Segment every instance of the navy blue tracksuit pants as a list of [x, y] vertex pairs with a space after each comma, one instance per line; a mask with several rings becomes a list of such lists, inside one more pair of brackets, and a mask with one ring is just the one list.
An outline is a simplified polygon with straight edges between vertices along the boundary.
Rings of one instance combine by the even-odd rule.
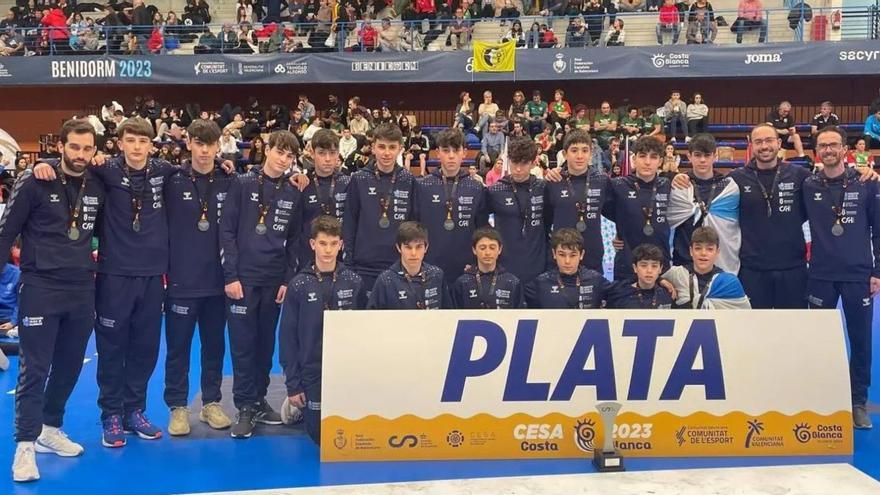
[[254, 405], [265, 398], [269, 383], [276, 338], [276, 332], [281, 306], [275, 302], [279, 286], [275, 285], [259, 287], [243, 285], [244, 298], [240, 300], [227, 299], [227, 313], [233, 369], [233, 395], [236, 408], [240, 409], [247, 405]]
[[98, 356], [98, 366], [97, 379], [100, 391], [98, 401], [103, 420], [112, 415], [124, 415], [137, 410], [146, 410], [146, 395], [148, 382], [157, 362], [161, 332], [162, 308], [164, 297], [164, 288], [161, 276], [124, 276], [99, 273], [96, 280], [96, 301], [97, 319], [95, 327]]
[[94, 325], [94, 292], [89, 290], [66, 290], [52, 289], [22, 284], [19, 297], [19, 319], [20, 350], [19, 373], [15, 399], [15, 441], [33, 442], [41, 434], [43, 424], [61, 428], [66, 403], [79, 377], [87, 344]]
[[314, 442], [320, 446], [321, 427], [321, 384], [319, 383], [312, 386], [306, 387], [305, 391], [306, 399], [306, 406], [303, 410], [303, 418], [305, 431], [312, 440]]
[[873, 299], [870, 295], [869, 282], [835, 282], [810, 279], [807, 288], [808, 299], [811, 308], [828, 309], [836, 309], [839, 297], [842, 303], [850, 349], [850, 373], [852, 405], [865, 405], [867, 401], [868, 389], [871, 379], [872, 342]]
[[222, 370], [225, 351], [225, 295], [207, 297], [185, 298], [167, 297], [165, 304], [166, 330], [166, 355], [164, 400], [170, 408], [187, 406], [189, 394], [189, 375], [192, 343], [197, 323], [201, 347], [201, 389], [203, 405], [221, 401]]
[[808, 274], [806, 266], [785, 270], [752, 270], [742, 265], [739, 274], [739, 278], [753, 309], [807, 309], [805, 289], [807, 284]]

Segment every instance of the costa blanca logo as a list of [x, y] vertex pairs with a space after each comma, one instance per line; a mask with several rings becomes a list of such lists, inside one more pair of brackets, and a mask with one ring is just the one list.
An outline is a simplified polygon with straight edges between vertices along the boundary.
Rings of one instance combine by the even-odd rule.
[[586, 418], [583, 420], [578, 420], [575, 426], [575, 435], [574, 437], [576, 446], [582, 451], [586, 453], [591, 453], [594, 449], [593, 443], [595, 439], [595, 424], [590, 418]]
[[843, 428], [839, 425], [825, 425], [821, 424], [817, 425], [815, 429], [810, 425], [805, 423], [795, 425], [792, 431], [796, 440], [800, 443], [805, 444], [815, 440], [819, 443], [839, 443], [843, 441]]
[[559, 74], [563, 73], [566, 69], [568, 65], [564, 58], [564, 54], [558, 52], [555, 56], [555, 60], [552, 65], [555, 72]]
[[779, 52], [775, 53], [747, 53], [744, 62], [747, 65], [759, 63], [781, 63], [783, 58], [782, 57], [782, 53]]
[[521, 441], [520, 446], [521, 450], [526, 451], [559, 451], [559, 446], [558, 441], [561, 441], [564, 437], [562, 424], [520, 424], [515, 426], [513, 433], [514, 438]]
[[651, 63], [656, 68], [677, 68], [675, 69], [688, 68], [690, 65], [689, 58], [691, 54], [685, 53], [666, 53], [668, 54], [659, 53], [651, 56]]

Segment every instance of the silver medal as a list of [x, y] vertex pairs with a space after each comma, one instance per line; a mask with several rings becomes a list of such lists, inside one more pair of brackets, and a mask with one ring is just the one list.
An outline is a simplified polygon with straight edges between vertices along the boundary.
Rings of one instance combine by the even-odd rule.
[[80, 237], [80, 232], [78, 228], [74, 226], [71, 226], [68, 232], [68, 236], [70, 240], [75, 241], [79, 239]]
[[265, 223], [258, 223], [255, 228], [255, 230], [256, 234], [261, 235], [265, 235], [267, 231], [267, 227]]
[[210, 224], [208, 220], [204, 219], [200, 219], [197, 224], [197, 227], [199, 231], [204, 232], [208, 231], [210, 227]]
[[132, 228], [134, 232], [140, 232], [141, 228], [141, 225], [139, 220], [134, 220], [132, 223]]
[[454, 229], [455, 225], [454, 221], [450, 219], [446, 219], [448, 220], [445, 220], [443, 225], [444, 229], [448, 231], [452, 231]]
[[839, 223], [835, 223], [831, 228], [831, 232], [834, 236], [838, 237], [843, 235], [844, 231], [844, 229], [843, 225]]
[[582, 232], [584, 232], [586, 229], [586, 224], [583, 220], [579, 220], [578, 222], [577, 220], [576, 227], [577, 231]]
[[652, 236], [654, 233], [654, 229], [652, 225], [650, 224], [646, 224], [643, 228], [643, 234], [646, 236]]
[[390, 225], [390, 221], [387, 216], [384, 216], [379, 219], [378, 223], [379, 227], [383, 229], [387, 229]]

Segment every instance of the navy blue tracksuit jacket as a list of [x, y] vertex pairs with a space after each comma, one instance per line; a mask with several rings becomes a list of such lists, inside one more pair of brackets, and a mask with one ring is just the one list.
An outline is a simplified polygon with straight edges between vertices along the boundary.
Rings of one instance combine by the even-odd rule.
[[[454, 179], [444, 178], [440, 169], [414, 182], [413, 218], [423, 224], [428, 230], [430, 248], [426, 254], [425, 261], [438, 267], [443, 270], [447, 285], [451, 285], [464, 270], [465, 265], [475, 263], [472, 253], [472, 239], [474, 231], [488, 223], [485, 205], [485, 186], [471, 178], [466, 170], [461, 170]], [[453, 230], [445, 230], [444, 225], [447, 218], [447, 201], [452, 210]]]
[[500, 232], [503, 242], [503, 250], [499, 261], [525, 285], [544, 271], [548, 257], [548, 226], [545, 222], [544, 202], [546, 182], [530, 175], [528, 182], [514, 183], [510, 176], [506, 176], [488, 189], [488, 205], [490, 212], [494, 214], [495, 228]]

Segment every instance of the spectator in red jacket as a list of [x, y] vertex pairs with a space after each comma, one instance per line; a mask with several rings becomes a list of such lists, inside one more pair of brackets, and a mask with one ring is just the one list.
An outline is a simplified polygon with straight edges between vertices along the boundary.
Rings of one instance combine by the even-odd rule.
[[154, 26], [150, 39], [148, 41], [148, 49], [150, 53], [155, 54], [160, 54], [164, 53], [164, 39], [161, 28], [160, 26]]
[[677, 44], [680, 32], [680, 25], [679, 10], [675, 5], [673, 0], [665, 0], [663, 5], [659, 10], [659, 21], [656, 27], [656, 33], [658, 44], [663, 45], [663, 34], [666, 32], [672, 32], [672, 44]]
[[374, 51], [377, 45], [378, 33], [372, 25], [370, 20], [366, 19], [358, 33], [362, 51]]
[[48, 29], [48, 38], [52, 52], [53, 53], [59, 50], [63, 50], [69, 46], [69, 33], [67, 23], [67, 19], [62, 9], [56, 7], [51, 9], [44, 10], [41, 25]]

